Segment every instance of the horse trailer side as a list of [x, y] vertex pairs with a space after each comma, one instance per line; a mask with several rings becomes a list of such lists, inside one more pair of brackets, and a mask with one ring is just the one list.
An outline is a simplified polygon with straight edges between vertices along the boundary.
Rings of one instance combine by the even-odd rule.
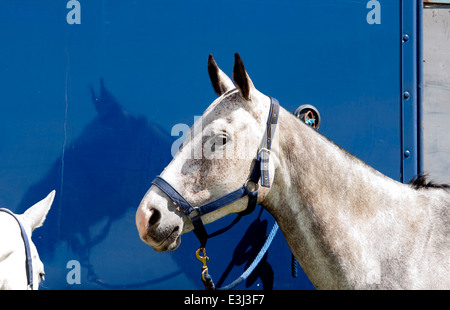
[[[300, 105], [311, 104], [321, 112], [320, 132], [379, 171], [405, 184], [431, 166], [431, 177], [448, 167], [448, 137], [441, 133], [448, 125], [448, 112], [445, 105], [449, 87], [448, 73], [440, 70], [449, 63], [440, 56], [441, 49], [449, 52], [449, 38], [435, 34], [448, 26], [448, 12], [435, 7], [423, 10], [423, 3], [417, 0], [295, 1], [284, 0], [214, 1], [199, 0], [187, 1], [92, 1], [17, 1], [0, 2], [2, 82], [0, 86], [0, 205], [19, 213], [55, 188], [57, 194], [44, 226], [34, 232], [33, 239], [47, 272], [41, 289], [204, 289], [201, 280], [201, 264], [194, 255], [199, 243], [192, 233], [186, 234], [177, 250], [170, 253], [157, 253], [139, 239], [135, 223], [135, 210], [154, 179], [172, 159], [172, 151], [184, 137], [183, 133], [216, 97], [208, 77], [207, 66], [208, 53], [213, 55], [227, 74], [231, 75], [234, 53], [239, 51], [257, 88], [278, 100], [285, 109], [294, 112]], [[219, 288], [240, 276], [258, 254], [274, 223], [273, 217], [259, 205], [254, 212], [246, 216], [232, 229], [208, 241], [209, 271]], [[296, 279], [291, 274], [291, 253], [280, 231], [264, 257], [239, 289], [314, 289], [301, 268]], [[213, 231], [228, 225], [233, 219], [227, 217], [206, 227]], [[439, 47], [426, 45], [422, 55], [422, 31], [425, 43], [439, 41]], [[436, 106], [429, 103], [436, 98]]]

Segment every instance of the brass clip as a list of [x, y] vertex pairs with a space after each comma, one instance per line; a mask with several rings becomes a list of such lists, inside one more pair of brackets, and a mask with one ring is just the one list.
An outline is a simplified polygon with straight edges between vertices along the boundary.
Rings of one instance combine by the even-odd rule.
[[[203, 265], [202, 268], [202, 280], [205, 281], [205, 274], [209, 274], [208, 273], [207, 261], [209, 260], [209, 257], [206, 256], [206, 252], [205, 248], [200, 248], [196, 251], [196, 255], [197, 259], [201, 261]], [[203, 256], [200, 255], [200, 252], [203, 252]]]

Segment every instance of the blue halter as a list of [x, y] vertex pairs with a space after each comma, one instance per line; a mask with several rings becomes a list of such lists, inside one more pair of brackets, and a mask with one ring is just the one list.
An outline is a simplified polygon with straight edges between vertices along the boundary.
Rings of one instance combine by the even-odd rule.
[[17, 222], [20, 228], [23, 241], [24, 241], [25, 252], [26, 258], [25, 262], [27, 278], [27, 284], [29, 288], [33, 289], [33, 273], [32, 260], [30, 246], [27, 234], [23, 226], [19, 220], [14, 213], [13, 213], [9, 210], [4, 208], [0, 208], [0, 211], [5, 212], [12, 216]]
[[[152, 183], [164, 192], [175, 204], [181, 208], [185, 215], [189, 217], [194, 227], [194, 232], [200, 242], [202, 249], [206, 246], [207, 239], [224, 232], [238, 221], [242, 216], [250, 213], [255, 209], [257, 200], [258, 188], [258, 183], [261, 178], [261, 186], [266, 187], [270, 187], [269, 169], [269, 161], [270, 151], [278, 119], [279, 111], [279, 102], [274, 98], [270, 97], [271, 104], [264, 137], [256, 159], [254, 161], [254, 165], [251, 173], [248, 179], [242, 187], [215, 200], [197, 207], [193, 207], [180, 193], [165, 180], [159, 176], [154, 179]], [[231, 225], [212, 234], [208, 235], [201, 219], [201, 216], [212, 212], [228, 205], [244, 197], [245, 196], [249, 197], [247, 209], [241, 212]], [[252, 182], [256, 184], [256, 188], [253, 192], [248, 189], [248, 182]]]

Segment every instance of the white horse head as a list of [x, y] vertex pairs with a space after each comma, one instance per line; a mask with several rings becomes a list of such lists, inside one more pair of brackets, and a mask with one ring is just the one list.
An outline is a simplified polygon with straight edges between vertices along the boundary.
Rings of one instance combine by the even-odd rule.
[[[270, 106], [270, 98], [258, 91], [254, 86], [244, 67], [241, 58], [236, 53], [233, 74], [235, 86], [231, 80], [217, 65], [211, 54], [208, 60], [208, 70], [215, 92], [219, 96], [207, 109], [191, 128], [183, 145], [171, 162], [160, 175], [179, 191], [179, 193], [195, 207], [214, 200], [241, 187], [248, 178], [263, 137]], [[158, 187], [152, 186], [143, 198], [136, 215], [136, 223], [141, 239], [158, 251], [174, 250], [179, 246], [181, 235], [192, 230], [193, 225], [186, 215], [178, 209]], [[244, 197], [236, 202], [202, 217], [203, 224], [208, 224], [228, 214], [243, 211], [247, 206], [248, 198]], [[258, 203], [264, 199], [267, 189], [259, 188]], [[270, 170], [273, 176], [275, 159], [271, 157]]]
[[[29, 288], [27, 284], [26, 261], [24, 242], [19, 225], [14, 217], [4, 212], [0, 212], [0, 289], [12, 289], [17, 290]], [[40, 259], [36, 248], [31, 239], [31, 235], [35, 228], [42, 226], [54, 199], [55, 191], [52, 191], [48, 196], [28, 209], [22, 215], [15, 215], [25, 229], [30, 246], [33, 271], [33, 289], [38, 289], [40, 281], [44, 276], [44, 266]]]

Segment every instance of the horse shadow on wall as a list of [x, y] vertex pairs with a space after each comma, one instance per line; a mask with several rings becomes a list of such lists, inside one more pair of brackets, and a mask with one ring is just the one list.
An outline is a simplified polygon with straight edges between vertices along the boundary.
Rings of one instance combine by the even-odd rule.
[[[113, 222], [123, 217], [129, 208], [136, 209], [151, 184], [151, 180], [164, 169], [171, 159], [170, 149], [172, 140], [169, 134], [156, 125], [149, 122], [143, 117], [128, 114], [105, 86], [101, 78], [99, 96], [91, 86], [92, 101], [97, 113], [93, 120], [85, 127], [80, 135], [64, 149], [62, 156], [55, 161], [46, 176], [36, 184], [30, 187], [19, 206], [23, 209], [36, 197], [56, 188], [57, 193], [53, 204], [54, 210], [47, 217], [46, 224], [38, 231], [45, 241], [37, 240], [37, 246], [42, 253], [53, 255], [59, 242], [66, 242], [72, 251], [79, 255], [81, 265], [90, 268], [90, 251], [92, 247], [102, 242], [107, 236]], [[93, 226], [98, 227], [93, 234]]]
[[[55, 160], [49, 171], [40, 181], [29, 188], [19, 206], [22, 211], [34, 201], [35, 197], [41, 196], [53, 189], [57, 191], [52, 210], [47, 216], [46, 224], [36, 232], [35, 243], [41, 254], [49, 260], [54, 257], [58, 247], [65, 243], [77, 255], [81, 265], [87, 269], [90, 280], [107, 287], [105, 283], [101, 283], [91, 261], [91, 250], [106, 239], [113, 222], [123, 218], [128, 211], [133, 213], [133, 222], [129, 229], [134, 230], [134, 212], [151, 184], [151, 180], [165, 168], [172, 158], [170, 153], [172, 137], [160, 127], [147, 121], [144, 117], [129, 115], [106, 87], [101, 78], [99, 95], [91, 86], [91, 99], [97, 114], [83, 130], [64, 150], [61, 157]], [[219, 281], [221, 285], [233, 268], [245, 264], [247, 268], [263, 245], [253, 240], [264, 240], [267, 226], [267, 221], [260, 221], [258, 217], [247, 230], [236, 248], [232, 260]], [[267, 253], [262, 262], [247, 281], [247, 285], [254, 283], [258, 277], [263, 281], [265, 289], [271, 289], [273, 282], [273, 270], [266, 261]], [[174, 255], [180, 266], [184, 264], [182, 257]], [[198, 276], [197, 272], [188, 269], [189, 276]], [[130, 288], [138, 288], [147, 283], [139, 283]]]

